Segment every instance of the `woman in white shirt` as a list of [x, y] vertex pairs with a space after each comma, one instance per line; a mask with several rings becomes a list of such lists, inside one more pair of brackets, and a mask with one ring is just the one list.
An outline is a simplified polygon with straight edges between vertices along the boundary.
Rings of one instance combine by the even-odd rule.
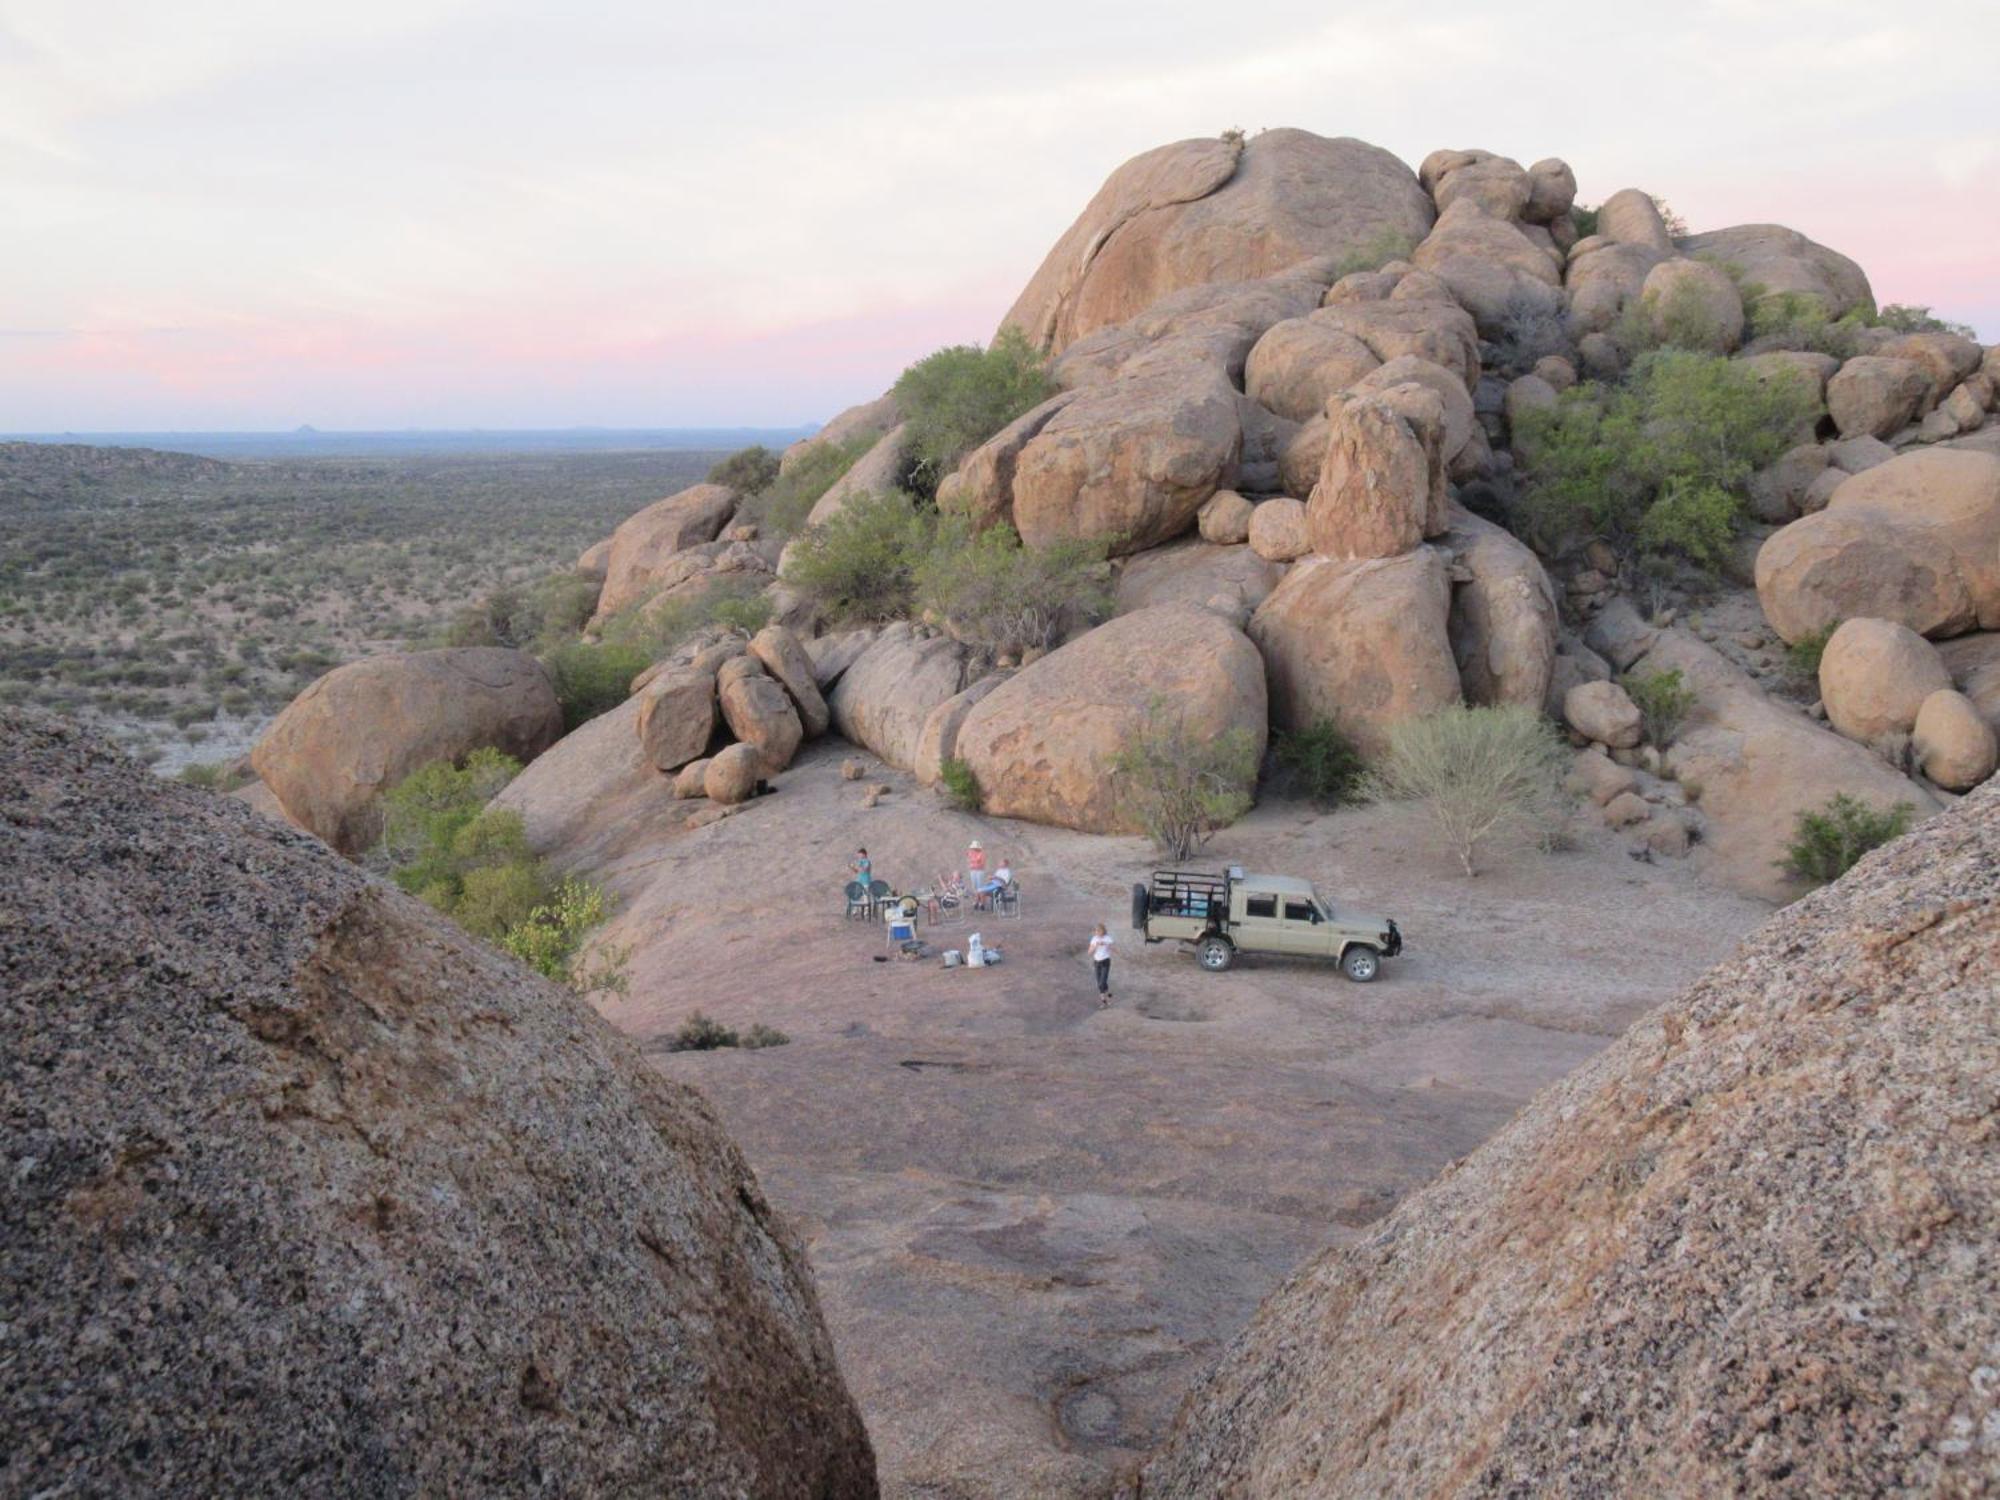
[[1096, 981], [1099, 994], [1101, 1007], [1109, 1004], [1113, 998], [1109, 986], [1109, 977], [1114, 941], [1104, 924], [1098, 923], [1089, 942], [1089, 954], [1094, 964]]

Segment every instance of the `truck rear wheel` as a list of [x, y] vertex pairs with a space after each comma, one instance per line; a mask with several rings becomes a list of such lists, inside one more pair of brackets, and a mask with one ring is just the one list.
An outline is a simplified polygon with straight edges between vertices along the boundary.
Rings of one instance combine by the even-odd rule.
[[1380, 961], [1378, 952], [1374, 947], [1366, 944], [1353, 944], [1348, 947], [1341, 957], [1340, 967], [1350, 980], [1360, 983], [1372, 982], [1379, 973]]
[[1149, 911], [1149, 891], [1145, 884], [1135, 882], [1132, 887], [1131, 900], [1131, 924], [1134, 932], [1145, 933]]
[[1200, 939], [1196, 951], [1198, 961], [1203, 968], [1211, 972], [1222, 972], [1230, 967], [1234, 956], [1233, 946], [1226, 940], [1218, 936], [1211, 935]]

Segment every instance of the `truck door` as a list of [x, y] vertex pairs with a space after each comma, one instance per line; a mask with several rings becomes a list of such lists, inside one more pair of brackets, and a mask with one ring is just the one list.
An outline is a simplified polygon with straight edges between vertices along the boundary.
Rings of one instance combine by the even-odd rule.
[[1236, 940], [1239, 948], [1249, 951], [1278, 952], [1286, 951], [1283, 938], [1283, 924], [1279, 911], [1279, 899], [1276, 894], [1253, 892], [1244, 892], [1242, 916], [1236, 924]]
[[1308, 956], [1327, 952], [1326, 936], [1327, 932], [1314, 902], [1307, 898], [1288, 897], [1282, 902], [1281, 939], [1284, 952]]

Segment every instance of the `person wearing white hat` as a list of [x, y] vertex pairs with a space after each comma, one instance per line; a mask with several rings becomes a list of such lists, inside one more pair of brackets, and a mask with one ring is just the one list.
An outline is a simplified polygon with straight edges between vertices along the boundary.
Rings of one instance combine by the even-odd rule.
[[977, 893], [985, 880], [986, 856], [981, 842], [974, 838], [969, 844], [966, 856], [966, 863], [969, 874], [967, 885], [968, 892]]

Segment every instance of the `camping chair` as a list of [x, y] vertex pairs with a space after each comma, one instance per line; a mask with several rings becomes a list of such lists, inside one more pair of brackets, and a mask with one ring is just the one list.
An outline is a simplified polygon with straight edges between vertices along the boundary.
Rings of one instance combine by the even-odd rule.
[[965, 900], [962, 882], [957, 877], [940, 875], [934, 888], [938, 924], [943, 925], [959, 926], [965, 919]]
[[867, 891], [871, 913], [879, 913], [887, 899], [891, 894], [891, 888], [886, 880], [876, 878], [869, 883]]
[[867, 916], [873, 911], [867, 887], [860, 880], [850, 880], [845, 887], [846, 906], [845, 917], [851, 920], [858, 915]]
[[1020, 918], [1020, 891], [1017, 877], [993, 893], [993, 903], [996, 913], [1001, 916], [1016, 919]]

